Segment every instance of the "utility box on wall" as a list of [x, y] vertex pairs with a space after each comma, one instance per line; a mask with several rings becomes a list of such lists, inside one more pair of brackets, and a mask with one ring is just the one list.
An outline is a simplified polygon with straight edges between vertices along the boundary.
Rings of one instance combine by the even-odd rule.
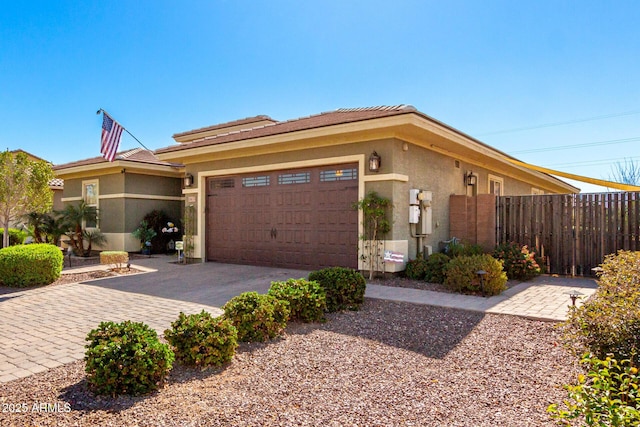
[[409, 209], [409, 223], [412, 224], [418, 224], [420, 220], [420, 207], [416, 205], [416, 206], [410, 206]]
[[421, 192], [421, 190], [417, 189], [410, 189], [409, 192], [410, 192], [409, 197], [409, 204], [412, 205], [419, 205], [420, 201], [419, 196]]
[[432, 218], [432, 205], [433, 193], [430, 191], [422, 191], [418, 197], [421, 201], [422, 212], [421, 213], [420, 230], [421, 234], [429, 235], [433, 233]]
[[409, 209], [409, 224], [416, 224], [416, 234], [423, 236], [433, 233], [432, 220], [432, 205], [433, 193], [430, 191], [425, 191], [418, 189], [410, 189], [409, 200], [410, 204]]

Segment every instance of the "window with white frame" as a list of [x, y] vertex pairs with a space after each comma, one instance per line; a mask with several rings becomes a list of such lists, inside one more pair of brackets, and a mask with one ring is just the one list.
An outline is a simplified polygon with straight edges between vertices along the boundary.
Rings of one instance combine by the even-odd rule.
[[[89, 181], [82, 181], [82, 197], [88, 207], [94, 207], [97, 211], [99, 204], [99, 193], [98, 180], [93, 180]], [[85, 228], [98, 228], [97, 220], [95, 221], [84, 221], [83, 226]]]
[[489, 174], [488, 181], [488, 193], [498, 196], [503, 196], [504, 179], [500, 177], [493, 175]]

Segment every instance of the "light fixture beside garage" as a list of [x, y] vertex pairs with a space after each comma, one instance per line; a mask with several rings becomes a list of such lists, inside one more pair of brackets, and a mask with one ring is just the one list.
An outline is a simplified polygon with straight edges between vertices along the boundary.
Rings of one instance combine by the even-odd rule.
[[184, 178], [184, 186], [186, 187], [190, 187], [193, 185], [194, 179], [193, 175], [187, 173]]
[[377, 153], [376, 151], [373, 151], [369, 158], [369, 168], [370, 172], [378, 172], [381, 165], [381, 158]]
[[469, 170], [465, 176], [466, 185], [469, 186], [475, 186], [477, 183], [477, 176], [473, 174], [473, 172]]

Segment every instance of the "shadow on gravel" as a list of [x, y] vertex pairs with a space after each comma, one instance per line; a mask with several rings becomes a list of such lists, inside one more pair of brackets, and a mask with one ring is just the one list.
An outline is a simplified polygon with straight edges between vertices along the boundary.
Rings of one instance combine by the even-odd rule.
[[72, 412], [78, 411], [87, 412], [96, 411], [100, 410], [115, 413], [125, 410], [157, 393], [157, 391], [148, 395], [138, 396], [130, 396], [126, 395], [116, 397], [96, 395], [89, 390], [87, 379], [83, 379], [78, 382], [62, 389], [60, 394], [59, 399], [70, 404]]
[[[123, 395], [114, 397], [108, 396], [97, 395], [90, 391], [86, 377], [76, 383], [62, 389], [58, 397], [61, 401], [69, 403], [72, 411], [88, 412], [99, 411], [104, 411], [115, 413], [128, 409], [136, 404], [156, 395], [162, 392], [163, 388], [146, 395], [136, 396]], [[165, 387], [175, 384], [187, 383], [196, 380], [203, 380], [212, 376], [219, 375], [227, 369], [230, 363], [228, 363], [220, 367], [203, 369], [185, 366], [178, 363], [174, 363], [173, 369], [170, 371], [166, 381]]]
[[442, 359], [452, 350], [481, 322], [485, 315], [478, 312], [400, 302], [370, 299], [366, 299], [359, 311], [346, 311], [329, 315], [327, 323], [305, 324], [299, 323], [291, 324], [287, 330], [289, 334], [306, 334], [318, 330], [323, 330], [373, 340], [389, 346], [418, 353], [430, 358]]

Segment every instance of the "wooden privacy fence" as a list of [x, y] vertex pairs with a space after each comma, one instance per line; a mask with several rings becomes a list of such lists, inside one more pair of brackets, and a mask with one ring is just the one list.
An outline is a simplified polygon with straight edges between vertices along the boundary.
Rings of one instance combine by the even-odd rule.
[[496, 243], [515, 242], [534, 248], [538, 254], [545, 258], [549, 273], [567, 275], [594, 275], [593, 268], [601, 264], [605, 255], [622, 250], [640, 250], [640, 192], [618, 192], [610, 193], [514, 196], [501, 196], [496, 199]]

